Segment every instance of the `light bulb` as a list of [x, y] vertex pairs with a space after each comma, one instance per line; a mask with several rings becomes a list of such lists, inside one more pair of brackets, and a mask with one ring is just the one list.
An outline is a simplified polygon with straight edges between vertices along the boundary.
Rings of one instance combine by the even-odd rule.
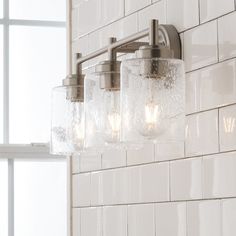
[[83, 103], [79, 102], [73, 102], [69, 101], [68, 104], [68, 122], [67, 131], [68, 141], [72, 147], [76, 151], [82, 149], [84, 144], [84, 107]]
[[112, 113], [108, 114], [108, 118], [111, 128], [113, 134], [114, 132], [114, 134], [119, 132], [120, 131], [120, 127], [121, 121], [120, 114], [118, 112], [114, 111], [115, 112], [110, 112]]
[[158, 105], [157, 105], [152, 101], [151, 101], [145, 105], [145, 121], [149, 130], [155, 128], [155, 126], [158, 120], [159, 114], [159, 112]]
[[115, 143], [119, 141], [120, 135], [121, 120], [120, 113], [120, 92], [118, 91], [106, 91], [105, 94], [105, 108], [104, 119], [105, 125], [104, 123], [105, 131], [105, 142], [110, 143]]

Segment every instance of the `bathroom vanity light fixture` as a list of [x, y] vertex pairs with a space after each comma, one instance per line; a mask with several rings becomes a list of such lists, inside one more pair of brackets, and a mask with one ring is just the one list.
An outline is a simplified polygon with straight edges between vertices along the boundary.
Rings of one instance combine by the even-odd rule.
[[[173, 25], [158, 25], [158, 20], [151, 20], [150, 28], [118, 41], [114, 38], [110, 38], [107, 46], [84, 57], [78, 56], [76, 61], [77, 73], [64, 80], [64, 86], [55, 88], [53, 92], [53, 98], [51, 138], [51, 152], [57, 154], [68, 154], [92, 150], [101, 151], [110, 146], [120, 146], [134, 147], [145, 142], [184, 141], [184, 128], [183, 124], [185, 109], [185, 88], [183, 63], [181, 59], [181, 46], [179, 36]], [[94, 74], [83, 76], [81, 68], [82, 63], [100, 55], [108, 52], [108, 60], [101, 62], [96, 65]], [[135, 57], [121, 62], [117, 60], [117, 53], [135, 53]], [[137, 41], [149, 35], [149, 43]]]

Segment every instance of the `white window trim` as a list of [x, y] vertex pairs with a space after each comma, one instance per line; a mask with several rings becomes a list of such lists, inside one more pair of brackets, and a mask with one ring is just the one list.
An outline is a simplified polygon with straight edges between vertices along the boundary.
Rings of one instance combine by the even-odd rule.
[[32, 160], [36, 159], [49, 160], [65, 160], [65, 157], [58, 156], [54, 156], [49, 154], [49, 149], [47, 144], [40, 144], [18, 145], [13, 145], [9, 144], [9, 26], [14, 25], [26, 26], [53, 27], [66, 28], [66, 22], [56, 21], [29, 20], [9, 19], [9, 0], [3, 0], [3, 18], [0, 19], [0, 23], [3, 27], [3, 87], [3, 140], [4, 144], [0, 146], [0, 159], [8, 159], [8, 236], [14, 236], [14, 159], [28, 159]]

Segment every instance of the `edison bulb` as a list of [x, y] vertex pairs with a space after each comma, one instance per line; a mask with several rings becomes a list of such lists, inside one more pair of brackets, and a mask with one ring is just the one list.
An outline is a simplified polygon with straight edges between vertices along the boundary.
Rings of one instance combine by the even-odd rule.
[[105, 130], [105, 136], [104, 138], [106, 143], [115, 143], [119, 141], [120, 135], [121, 120], [120, 113], [120, 91], [112, 90], [110, 91], [105, 91], [104, 94], [105, 109], [103, 122], [104, 120], [105, 124], [104, 123]]
[[119, 133], [120, 129], [121, 120], [120, 118], [120, 114], [116, 111], [114, 111], [108, 114], [108, 118], [112, 133]]
[[155, 127], [158, 122], [159, 113], [158, 109], [158, 105], [157, 105], [152, 101], [148, 102], [145, 106], [145, 120], [147, 127], [148, 131], [149, 130], [155, 129]]
[[74, 102], [68, 101], [68, 118], [67, 133], [68, 141], [73, 149], [76, 151], [80, 150], [83, 148], [84, 142], [84, 104], [81, 102]]

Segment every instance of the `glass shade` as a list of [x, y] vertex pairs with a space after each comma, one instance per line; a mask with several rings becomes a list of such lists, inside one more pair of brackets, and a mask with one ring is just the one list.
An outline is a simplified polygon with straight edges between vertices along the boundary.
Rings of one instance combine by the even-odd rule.
[[78, 86], [64, 86], [60, 87], [53, 88], [52, 99], [52, 106], [51, 129], [51, 154], [60, 154], [65, 155], [79, 152], [83, 150], [84, 144], [84, 102], [76, 101], [72, 101], [69, 99], [67, 99], [68, 91], [73, 88], [81, 88]]
[[169, 142], [184, 141], [184, 125], [185, 103], [185, 86], [183, 61], [175, 59], [163, 59], [155, 58], [153, 59], [131, 59], [123, 61], [122, 66], [121, 99], [121, 141], [126, 143], [137, 144], [147, 141], [163, 142], [167, 141]]
[[97, 151], [101, 152], [110, 147], [115, 145], [119, 142], [120, 138], [120, 127], [121, 123], [120, 110], [120, 90], [114, 89], [104, 89], [100, 88], [100, 84], [99, 75], [91, 74], [86, 77], [85, 82], [85, 128], [86, 132], [85, 137], [85, 146], [86, 150]]

